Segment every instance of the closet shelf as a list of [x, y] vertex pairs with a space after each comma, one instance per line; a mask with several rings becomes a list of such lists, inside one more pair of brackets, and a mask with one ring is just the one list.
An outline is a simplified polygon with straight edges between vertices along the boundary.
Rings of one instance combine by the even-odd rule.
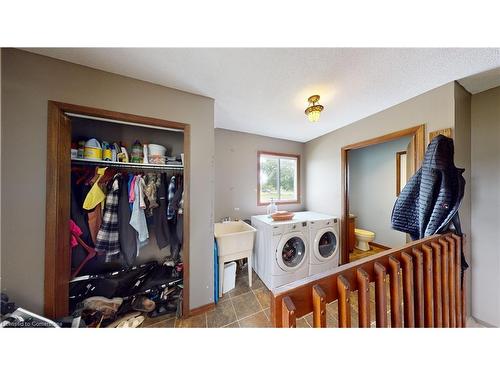
[[80, 159], [72, 158], [71, 161], [73, 165], [99, 166], [104, 167], [122, 168], [125, 169], [130, 168], [134, 169], [151, 170], [183, 170], [185, 166], [181, 165], [155, 164], [130, 163], [116, 162], [100, 160], [96, 160]]

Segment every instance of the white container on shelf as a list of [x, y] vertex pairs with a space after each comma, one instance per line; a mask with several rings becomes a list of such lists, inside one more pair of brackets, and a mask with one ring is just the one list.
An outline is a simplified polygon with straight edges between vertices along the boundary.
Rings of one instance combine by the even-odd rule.
[[165, 156], [167, 150], [166, 147], [163, 146], [158, 144], [149, 144], [148, 146], [150, 155], [154, 155]]
[[224, 277], [223, 288], [223, 293], [229, 292], [230, 290], [234, 289], [235, 285], [236, 269], [236, 262], [232, 262], [226, 263], [224, 266], [224, 274], [223, 279]]

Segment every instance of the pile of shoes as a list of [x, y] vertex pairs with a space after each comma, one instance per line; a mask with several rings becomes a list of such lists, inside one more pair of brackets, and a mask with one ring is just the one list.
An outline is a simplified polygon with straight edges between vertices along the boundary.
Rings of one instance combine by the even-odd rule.
[[147, 313], [153, 311], [156, 307], [156, 303], [145, 296], [138, 296], [124, 303], [124, 299], [119, 297], [112, 298], [108, 298], [100, 296], [86, 298], [81, 304], [78, 310], [82, 319], [87, 327], [92, 327], [137, 328], [142, 324], [145, 318], [141, 313]]

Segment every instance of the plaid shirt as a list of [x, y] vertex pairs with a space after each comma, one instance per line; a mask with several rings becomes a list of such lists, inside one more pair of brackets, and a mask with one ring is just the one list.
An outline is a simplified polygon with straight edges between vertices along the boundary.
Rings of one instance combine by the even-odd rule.
[[111, 189], [107, 193], [103, 217], [101, 226], [97, 235], [96, 245], [95, 247], [96, 251], [102, 252], [106, 254], [106, 262], [109, 262], [117, 256], [120, 252], [119, 229], [118, 213], [119, 193], [119, 185], [118, 178], [114, 178]]

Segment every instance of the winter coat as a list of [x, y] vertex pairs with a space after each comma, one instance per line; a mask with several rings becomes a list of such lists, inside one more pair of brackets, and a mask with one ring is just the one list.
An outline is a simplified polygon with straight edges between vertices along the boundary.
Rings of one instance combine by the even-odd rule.
[[458, 210], [464, 194], [465, 182], [463, 175], [464, 169], [455, 167], [453, 159], [454, 155], [453, 139], [439, 135], [432, 140], [427, 149], [421, 168], [411, 178], [401, 192], [394, 206], [391, 219], [393, 229], [408, 233], [414, 241], [438, 233], [442, 233], [448, 230], [449, 226], [452, 220], [456, 230], [460, 233]]

